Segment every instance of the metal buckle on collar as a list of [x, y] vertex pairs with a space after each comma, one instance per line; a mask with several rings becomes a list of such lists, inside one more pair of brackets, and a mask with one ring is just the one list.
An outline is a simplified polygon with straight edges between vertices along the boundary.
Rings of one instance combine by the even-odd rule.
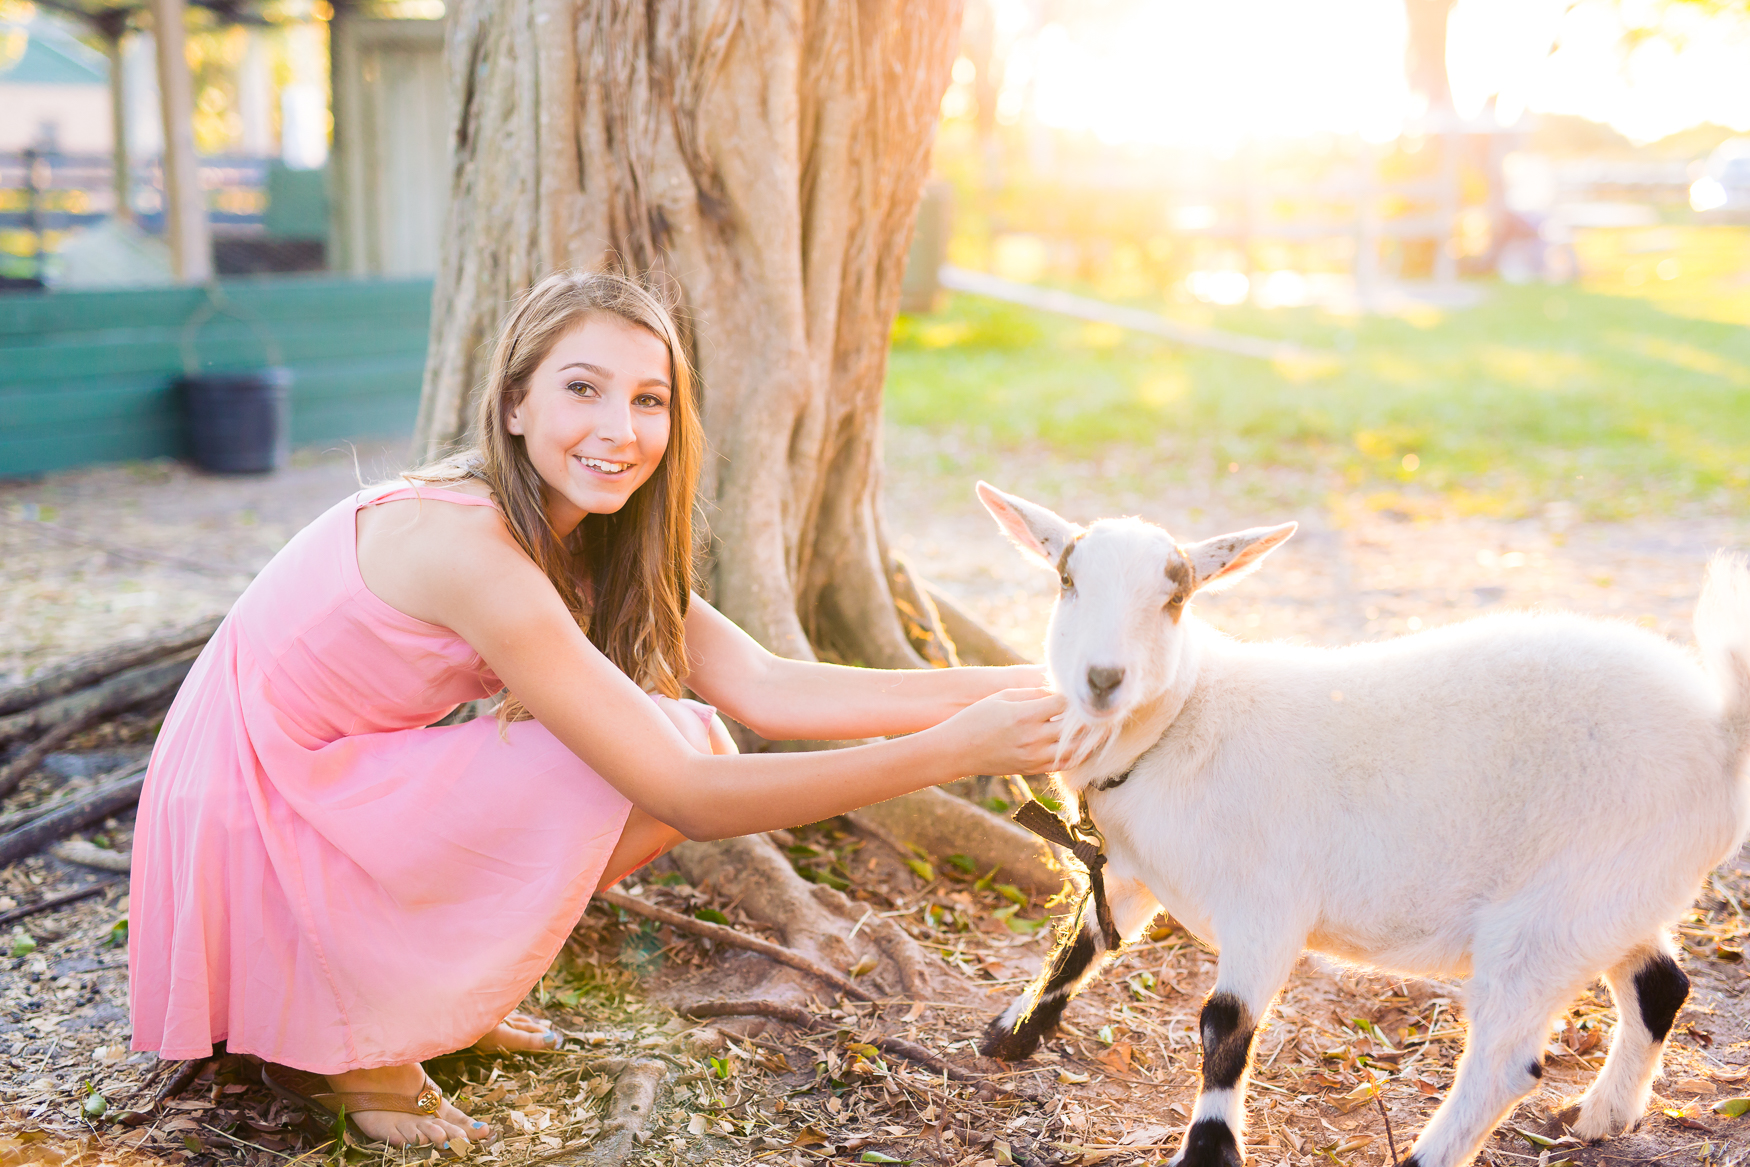
[[1102, 870], [1106, 862], [1105, 840], [1089, 814], [1085, 794], [1078, 800], [1079, 821], [1068, 823], [1036, 800], [1031, 800], [1016, 811], [1012, 818], [1017, 824], [1044, 839], [1068, 850], [1084, 868], [1088, 878], [1088, 891], [1077, 908], [1076, 927], [1080, 926], [1091, 900], [1102, 939], [1109, 951], [1117, 951], [1122, 942], [1114, 924], [1105, 890]]

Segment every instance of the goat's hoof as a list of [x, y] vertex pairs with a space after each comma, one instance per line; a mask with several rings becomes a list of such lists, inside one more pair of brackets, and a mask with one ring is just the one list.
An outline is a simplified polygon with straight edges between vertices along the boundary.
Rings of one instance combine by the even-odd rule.
[[1170, 1167], [1244, 1167], [1245, 1161], [1231, 1128], [1221, 1119], [1207, 1118], [1192, 1123], [1180, 1151], [1170, 1161]]
[[1002, 1019], [998, 1018], [987, 1025], [978, 1047], [979, 1053], [986, 1057], [1008, 1062], [1024, 1060], [1037, 1050], [1043, 1034], [1011, 1029], [1003, 1024]]
[[1596, 1108], [1594, 1113], [1589, 1114], [1583, 1103], [1569, 1106], [1560, 1111], [1556, 1117], [1564, 1129], [1575, 1138], [1587, 1144], [1596, 1144], [1627, 1132], [1635, 1126], [1638, 1118], [1619, 1119], [1607, 1113], [1602, 1106]]

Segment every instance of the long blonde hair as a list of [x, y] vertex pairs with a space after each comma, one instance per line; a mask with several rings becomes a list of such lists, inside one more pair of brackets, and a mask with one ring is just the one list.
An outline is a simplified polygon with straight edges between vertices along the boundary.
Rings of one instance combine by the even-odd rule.
[[[691, 367], [673, 314], [656, 292], [639, 280], [612, 271], [554, 273], [539, 282], [522, 297], [502, 324], [485, 383], [478, 397], [473, 446], [404, 476], [432, 484], [475, 477], [487, 484], [513, 538], [548, 577], [580, 627], [605, 656], [644, 689], [678, 698], [687, 669], [683, 626], [693, 582], [693, 506], [704, 444]], [[590, 514], [565, 540], [558, 537], [548, 520], [540, 475], [528, 457], [522, 437], [508, 432], [507, 419], [527, 393], [530, 376], [562, 335], [592, 314], [609, 314], [649, 331], [667, 346], [671, 367], [670, 432], [666, 450], [654, 473], [615, 514]], [[513, 693], [500, 709], [500, 720], [528, 717]]]

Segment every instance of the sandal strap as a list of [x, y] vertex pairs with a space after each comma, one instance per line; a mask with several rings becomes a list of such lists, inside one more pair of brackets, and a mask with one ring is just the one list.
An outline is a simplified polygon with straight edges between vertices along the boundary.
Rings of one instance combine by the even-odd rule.
[[325, 1092], [313, 1094], [312, 1099], [331, 1112], [338, 1112], [343, 1106], [349, 1115], [364, 1111], [385, 1111], [429, 1115], [436, 1114], [442, 1102], [442, 1094], [428, 1081], [426, 1087], [416, 1096], [377, 1092]]
[[263, 1066], [263, 1080], [271, 1086], [332, 1113], [338, 1113], [343, 1106], [349, 1115], [363, 1111], [386, 1111], [428, 1115], [437, 1113], [443, 1102], [442, 1093], [427, 1075], [419, 1094], [413, 1096], [383, 1092], [330, 1092], [325, 1078], [316, 1074], [270, 1063]]

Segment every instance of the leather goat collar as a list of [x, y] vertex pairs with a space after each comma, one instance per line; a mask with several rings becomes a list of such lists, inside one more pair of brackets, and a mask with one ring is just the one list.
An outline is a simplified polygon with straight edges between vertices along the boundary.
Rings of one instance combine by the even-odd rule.
[[1116, 951], [1123, 943], [1114, 924], [1103, 878], [1103, 868], [1107, 860], [1103, 836], [1090, 818], [1085, 793], [1079, 800], [1079, 819], [1070, 824], [1036, 800], [1031, 800], [1018, 809], [1012, 817], [1015, 822], [1036, 835], [1069, 851], [1084, 868], [1088, 879], [1088, 890], [1076, 910], [1075, 927], [1080, 928], [1091, 900], [1095, 910], [1096, 921], [1107, 950]]

